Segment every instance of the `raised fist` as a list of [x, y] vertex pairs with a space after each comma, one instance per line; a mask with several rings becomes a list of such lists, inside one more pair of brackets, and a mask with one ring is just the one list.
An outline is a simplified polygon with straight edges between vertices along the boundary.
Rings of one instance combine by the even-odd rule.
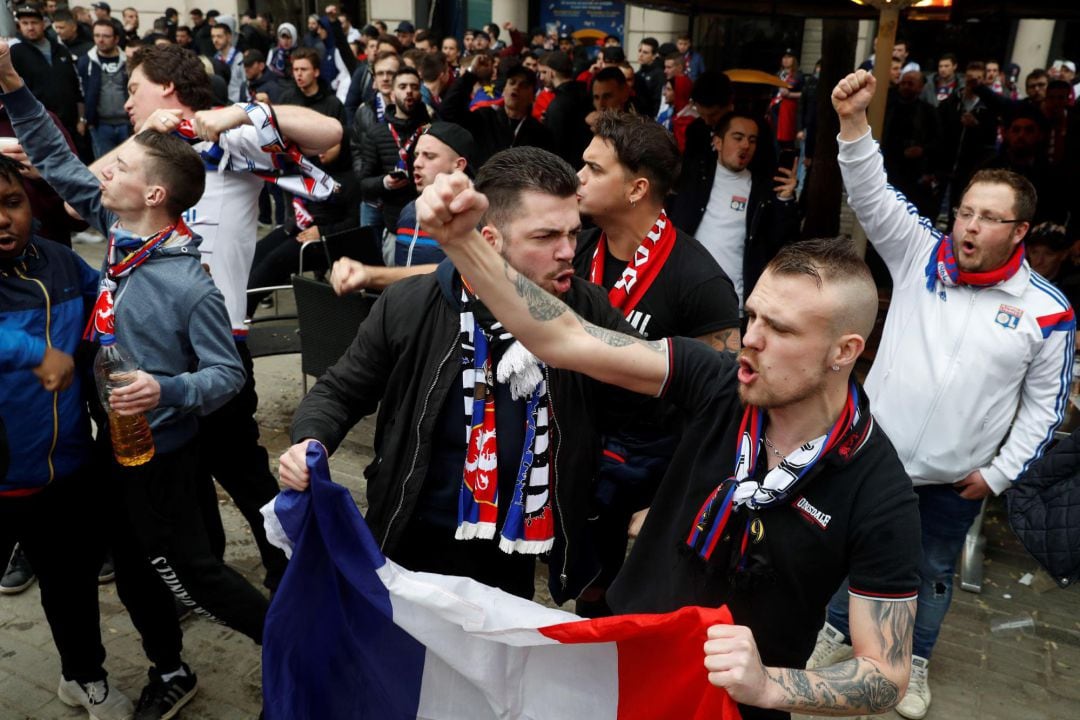
[[475, 230], [488, 205], [487, 198], [473, 188], [471, 181], [462, 171], [440, 175], [426, 188], [416, 202], [417, 216], [421, 227], [435, 237], [442, 246], [451, 247], [469, 237]]
[[874, 95], [876, 84], [876, 80], [871, 73], [861, 69], [842, 78], [832, 92], [832, 102], [835, 110], [840, 117], [850, 117], [866, 112]]

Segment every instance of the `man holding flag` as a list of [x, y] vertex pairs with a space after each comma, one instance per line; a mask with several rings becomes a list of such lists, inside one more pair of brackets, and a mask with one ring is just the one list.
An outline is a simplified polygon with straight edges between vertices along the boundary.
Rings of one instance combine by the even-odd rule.
[[[615, 612], [663, 612], [689, 605], [730, 605], [736, 624], [710, 627], [704, 657], [710, 680], [738, 701], [744, 718], [783, 718], [790, 712], [844, 715], [884, 712], [897, 702], [906, 685], [915, 602], [918, 524], [914, 497], [895, 452], [871, 417], [865, 395], [850, 375], [876, 317], [876, 288], [864, 263], [844, 240], [803, 242], [784, 249], [769, 265], [746, 304], [748, 324], [739, 359], [688, 339], [644, 341], [599, 327], [583, 319], [492, 252], [473, 229], [489, 203], [481, 188], [474, 189], [462, 174], [440, 177], [417, 201], [421, 219], [496, 317], [542, 361], [638, 392], [664, 397], [688, 413], [688, 424], [633, 551], [607, 597]], [[847, 574], [852, 577], [849, 603], [855, 658], [814, 672], [803, 670], [829, 597]]]

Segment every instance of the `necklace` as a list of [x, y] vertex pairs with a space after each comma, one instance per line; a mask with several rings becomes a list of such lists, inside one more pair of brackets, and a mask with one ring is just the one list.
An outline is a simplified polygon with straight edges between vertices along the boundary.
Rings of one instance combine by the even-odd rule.
[[763, 435], [763, 439], [770, 451], [774, 453], [778, 457], [782, 460], [786, 460], [786, 455], [780, 452], [772, 442], [768, 439], [767, 435]]

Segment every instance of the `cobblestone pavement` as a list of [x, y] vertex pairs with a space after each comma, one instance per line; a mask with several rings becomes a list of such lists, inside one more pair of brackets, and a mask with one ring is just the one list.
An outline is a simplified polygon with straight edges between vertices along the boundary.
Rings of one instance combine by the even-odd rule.
[[[957, 590], [931, 665], [930, 681], [934, 699], [927, 719], [1064, 720], [1080, 717], [1080, 599], [1075, 588], [1063, 591], [1051, 586], [1005, 525], [1000, 502], [993, 503], [985, 525], [987, 544], [983, 592], [977, 595]], [[0, 720], [85, 718], [85, 711], [66, 707], [55, 696], [60, 667], [35, 586], [20, 596], [0, 597]], [[234, 720], [255, 718], [260, 710], [260, 650], [245, 637], [210, 622], [193, 617], [185, 621], [185, 658], [199, 675], [200, 692], [179, 716], [185, 720]], [[287, 445], [287, 425], [302, 392], [298, 356], [257, 359], [256, 374], [260, 399], [259, 422], [273, 462]], [[114, 584], [102, 586], [100, 594], [103, 636], [108, 654], [106, 665], [113, 685], [135, 698], [145, 681], [147, 665], [138, 638], [116, 594]], [[372, 422], [367, 420], [354, 429], [330, 463], [335, 480], [350, 489], [363, 509], [361, 472], [371, 455]], [[261, 577], [257, 552], [246, 523], [224, 495], [220, 505], [229, 541], [226, 560], [257, 584]], [[991, 632], [991, 624], [1004, 619], [1031, 617], [1035, 626], [1027, 631]], [[550, 603], [543, 586], [547, 579], [538, 577], [538, 600]], [[81, 248], [92, 262], [99, 245]], [[1031, 586], [1018, 582], [1027, 573], [1036, 573]]]

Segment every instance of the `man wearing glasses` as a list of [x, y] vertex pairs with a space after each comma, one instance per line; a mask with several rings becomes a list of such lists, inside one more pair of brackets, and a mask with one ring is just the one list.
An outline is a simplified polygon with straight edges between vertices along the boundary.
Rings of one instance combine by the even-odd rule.
[[[1002, 493], [1046, 447], [1063, 416], [1071, 382], [1075, 327], [1074, 311], [1061, 293], [1029, 268], [1022, 244], [1035, 211], [1036, 193], [1030, 182], [1014, 172], [984, 169], [973, 176], [956, 208], [952, 234], [944, 236], [887, 183], [881, 156], [868, 128], [866, 110], [875, 91], [874, 77], [860, 70], [840, 81], [831, 97], [840, 119], [839, 160], [850, 204], [893, 277], [894, 290], [878, 353], [864, 385], [876, 418], [894, 445], [919, 497], [923, 548], [910, 685], [896, 709], [905, 718], [923, 718], [932, 699], [927, 680], [927, 665], [950, 601], [955, 560], [986, 495]], [[828, 665], [850, 653], [845, 587], [831, 603], [811, 664]]]

